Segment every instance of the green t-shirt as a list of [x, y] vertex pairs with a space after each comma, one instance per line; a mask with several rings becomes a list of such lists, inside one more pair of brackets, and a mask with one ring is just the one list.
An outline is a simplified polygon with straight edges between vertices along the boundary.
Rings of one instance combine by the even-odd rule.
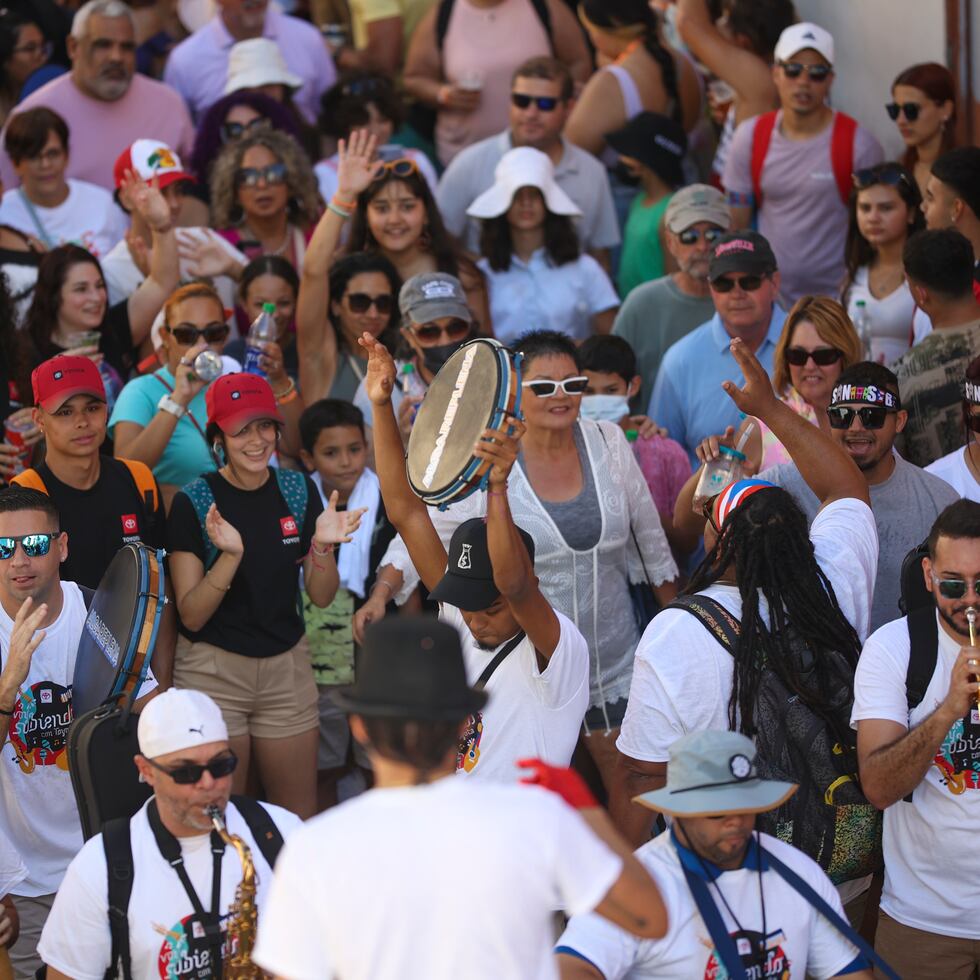
[[632, 201], [624, 233], [624, 238], [618, 276], [618, 286], [621, 297], [625, 298], [631, 290], [642, 283], [662, 277], [665, 272], [664, 257], [661, 245], [660, 230], [663, 216], [672, 195], [668, 195], [651, 205], [643, 204], [645, 195], [642, 190]]
[[317, 685], [346, 685], [354, 682], [354, 641], [352, 627], [352, 617], [355, 609], [354, 594], [345, 588], [339, 587], [332, 603], [324, 608], [316, 607], [303, 591], [303, 610], [314, 675]]

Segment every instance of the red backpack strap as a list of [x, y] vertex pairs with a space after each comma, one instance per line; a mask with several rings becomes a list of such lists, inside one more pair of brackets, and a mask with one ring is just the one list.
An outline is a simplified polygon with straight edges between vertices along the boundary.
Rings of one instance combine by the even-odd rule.
[[760, 209], [762, 201], [761, 177], [777, 116], [777, 111], [771, 111], [757, 117], [753, 132], [752, 152], [750, 164], [755, 208]]
[[857, 123], [855, 119], [841, 112], [835, 112], [831, 140], [831, 159], [834, 176], [842, 202], [847, 206], [852, 188], [852, 178], [854, 163], [854, 143], [857, 130]]

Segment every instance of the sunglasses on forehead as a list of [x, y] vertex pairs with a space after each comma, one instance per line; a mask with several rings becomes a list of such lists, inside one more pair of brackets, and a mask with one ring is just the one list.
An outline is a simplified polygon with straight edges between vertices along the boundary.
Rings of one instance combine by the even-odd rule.
[[262, 168], [248, 167], [240, 168], [236, 174], [236, 184], [241, 187], [255, 188], [263, 182], [267, 185], [277, 185], [287, 182], [287, 166], [280, 161]]
[[387, 176], [400, 177], [407, 177], [418, 173], [418, 168], [415, 162], [407, 157], [403, 157], [392, 161], [385, 162], [381, 170], [374, 179], [375, 182], [382, 180]]
[[221, 137], [223, 142], [230, 142], [238, 139], [246, 134], [271, 128], [271, 121], [263, 116], [259, 116], [246, 123], [236, 122], [223, 122], [220, 128]]
[[835, 429], [845, 430], [850, 428], [856, 415], [859, 417], [863, 428], [867, 430], [875, 430], [880, 429], [884, 426], [887, 414], [895, 409], [889, 409], [882, 405], [866, 406], [859, 408], [837, 405], [827, 409], [830, 426]]
[[539, 110], [545, 112], [551, 112], [556, 108], [560, 101], [557, 97], [551, 97], [533, 96], [522, 93], [511, 93], [511, 101], [514, 106], [521, 109], [527, 109], [533, 102]]
[[205, 771], [209, 772], [213, 779], [220, 779], [231, 775], [236, 769], [238, 760], [237, 756], [229, 750], [228, 754], [215, 758], [205, 764], [192, 764], [171, 768], [160, 765], [152, 759], [145, 759], [151, 766], [169, 776], [176, 783], [180, 785], [196, 785], [201, 779]]
[[798, 62], [782, 62], [779, 64], [787, 78], [794, 79], [800, 77], [805, 69], [810, 80], [816, 82], [821, 82], [827, 79], [832, 72], [832, 68], [825, 65], [804, 65]]
[[52, 541], [58, 538], [62, 531], [46, 533], [35, 533], [17, 536], [0, 537], [0, 560], [7, 560], [13, 557], [18, 542], [20, 542], [25, 555], [30, 558], [45, 557], [49, 552]]
[[380, 294], [373, 296], [366, 293], [347, 293], [346, 298], [349, 309], [356, 314], [365, 314], [373, 305], [377, 311], [382, 316], [390, 314], [393, 306], [393, 298], [391, 294]]
[[197, 327], [191, 324], [181, 324], [167, 328], [176, 341], [183, 346], [191, 346], [202, 338], [209, 344], [223, 341], [228, 337], [230, 328], [225, 322], [214, 322], [202, 328]]
[[852, 174], [852, 182], [854, 187], [860, 190], [868, 188], [875, 185], [896, 186], [903, 184], [909, 185], [909, 179], [903, 169], [894, 164], [888, 164], [881, 166], [861, 169]]
[[811, 358], [817, 366], [828, 366], [842, 359], [843, 351], [833, 347], [810, 350], [798, 347], [788, 347], [785, 352], [785, 358], [788, 365], [803, 367]]

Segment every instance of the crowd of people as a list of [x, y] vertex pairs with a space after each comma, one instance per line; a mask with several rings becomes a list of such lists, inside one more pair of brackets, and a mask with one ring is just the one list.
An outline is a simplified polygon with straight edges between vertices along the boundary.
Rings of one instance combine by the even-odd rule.
[[[894, 80], [867, 76], [905, 149], [890, 161], [868, 124], [832, 107], [836, 41], [820, 23], [801, 22], [791, 0], [227, 0], [167, 2], [8, 0], [0, 19], [0, 980], [273, 976], [287, 980], [437, 978], [978, 977], [980, 882], [970, 821], [980, 816], [980, 661], [973, 624], [980, 607], [980, 149], [962, 142], [967, 95], [943, 64], [895, 65]], [[150, 800], [86, 841], [68, 753], [77, 652], [94, 594], [121, 548], [164, 549], [167, 596], [148, 669], [133, 693], [139, 751], [117, 780], [145, 784]], [[467, 342], [499, 341], [519, 368], [519, 408], [464, 449], [486, 472], [480, 488], [442, 508], [426, 505], [405, 467], [409, 441], [436, 376]]]

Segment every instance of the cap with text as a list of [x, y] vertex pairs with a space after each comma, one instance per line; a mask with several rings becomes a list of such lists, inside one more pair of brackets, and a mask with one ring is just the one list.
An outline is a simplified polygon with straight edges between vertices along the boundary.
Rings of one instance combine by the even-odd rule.
[[185, 170], [177, 153], [167, 145], [157, 140], [149, 139], [138, 139], [119, 155], [115, 163], [113, 172], [115, 185], [117, 189], [121, 186], [127, 172], [132, 171], [139, 177], [146, 181], [156, 179], [161, 190], [171, 184], [182, 181], [196, 182], [195, 178]]
[[712, 250], [709, 268], [709, 282], [729, 273], [766, 276], [777, 270], [776, 258], [767, 239], [759, 233], [748, 230], [741, 230], [724, 235], [717, 240]]
[[226, 434], [236, 434], [255, 419], [268, 419], [280, 423], [285, 423], [279, 411], [274, 393], [265, 378], [248, 373], [238, 372], [221, 376], [207, 388], [205, 396], [208, 424], [216, 424]]
[[672, 232], [678, 234], [700, 222], [707, 222], [715, 225], [724, 230], [728, 230], [731, 225], [731, 212], [723, 194], [718, 189], [706, 184], [693, 184], [682, 188], [673, 194], [667, 207], [664, 219], [667, 228]]
[[456, 317], [471, 323], [472, 318], [461, 283], [456, 277], [446, 273], [435, 272], [417, 274], [406, 281], [401, 288], [399, 295], [399, 306], [401, 314], [415, 324], [424, 324], [447, 317]]
[[33, 371], [31, 377], [34, 403], [49, 413], [57, 411], [72, 397], [79, 394], [88, 394], [104, 402], [106, 398], [104, 384], [98, 368], [89, 357], [60, 355], [43, 362]]
[[834, 40], [832, 35], [822, 27], [810, 22], [804, 22], [791, 25], [782, 32], [774, 50], [775, 62], [787, 61], [803, 50], [812, 49], [822, 56], [832, 66], [834, 62]]
[[228, 740], [228, 731], [220, 709], [211, 697], [201, 691], [171, 688], [147, 702], [140, 715], [138, 726], [138, 739], [140, 754], [150, 759], [207, 744]]

